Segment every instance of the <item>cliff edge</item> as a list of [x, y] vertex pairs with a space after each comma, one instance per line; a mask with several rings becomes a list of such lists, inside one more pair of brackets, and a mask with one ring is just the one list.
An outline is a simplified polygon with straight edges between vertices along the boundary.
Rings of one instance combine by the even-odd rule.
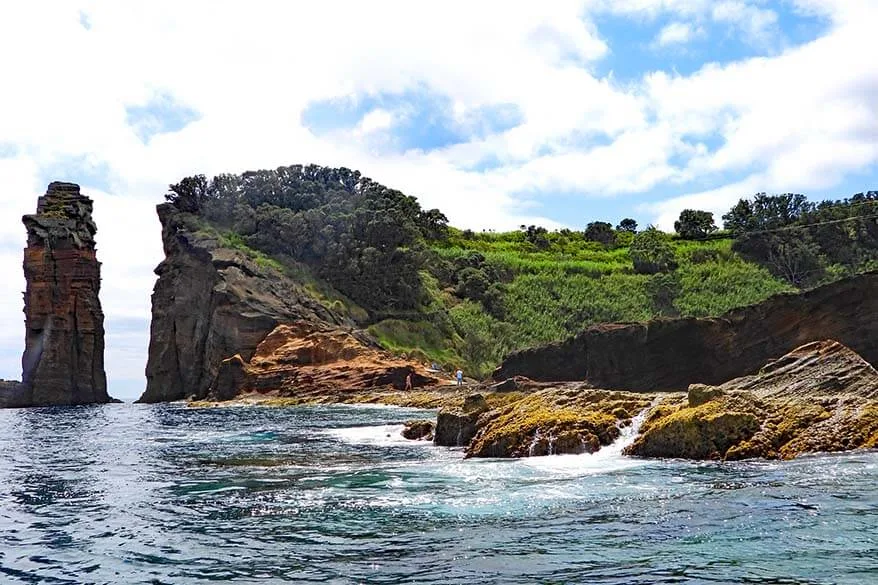
[[203, 220], [170, 204], [156, 206], [162, 226], [162, 235], [165, 258], [156, 269], [158, 278], [152, 297], [152, 319], [147, 368], [147, 387], [138, 402], [150, 403], [207, 397], [224, 360], [237, 354], [247, 363], [253, 356], [257, 347], [278, 325], [297, 321], [345, 326], [352, 325], [346, 319], [322, 305], [276, 267], [258, 261], [241, 250], [225, 246], [220, 237], [202, 224]]
[[590, 328], [564, 341], [511, 354], [495, 372], [493, 377], [499, 381], [519, 374], [535, 380], [586, 380], [594, 387], [641, 391], [684, 390], [692, 383], [717, 384], [755, 372], [768, 360], [809, 342], [832, 338], [850, 348], [872, 364], [878, 363], [878, 272], [870, 272], [847, 278], [802, 294], [781, 294], [755, 305], [733, 310], [717, 318], [658, 319], [643, 323], [602, 324]]

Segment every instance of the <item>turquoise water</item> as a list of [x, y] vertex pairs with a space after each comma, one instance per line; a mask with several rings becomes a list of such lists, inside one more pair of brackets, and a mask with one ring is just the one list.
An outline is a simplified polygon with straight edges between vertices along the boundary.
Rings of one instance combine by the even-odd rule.
[[388, 407], [348, 407], [188, 409], [182, 406], [109, 405], [88, 407], [0, 411], [0, 583], [55, 584], [108, 583], [184, 584], [207, 583], [774, 583], [878, 583], [878, 452], [806, 457], [792, 462], [748, 462], [729, 464], [637, 460], [620, 456], [621, 444], [592, 455], [509, 460], [463, 460], [461, 451], [406, 441], [397, 435], [404, 420], [433, 413]]

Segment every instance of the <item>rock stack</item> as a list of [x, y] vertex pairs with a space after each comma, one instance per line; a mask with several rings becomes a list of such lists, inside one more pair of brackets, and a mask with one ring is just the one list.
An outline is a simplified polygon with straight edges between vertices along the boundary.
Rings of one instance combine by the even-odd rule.
[[53, 182], [49, 186], [46, 194], [38, 199], [37, 213], [24, 216], [23, 221], [28, 233], [27, 247], [24, 252], [24, 270], [27, 283], [25, 298], [26, 345], [22, 361], [23, 371], [21, 384], [4, 384], [0, 405], [11, 406], [37, 406], [106, 403], [112, 401], [107, 392], [104, 364], [104, 339], [103, 314], [98, 296], [100, 287], [100, 264], [96, 258], [94, 235], [97, 228], [92, 218], [92, 200], [80, 194], [79, 186], [71, 183]]

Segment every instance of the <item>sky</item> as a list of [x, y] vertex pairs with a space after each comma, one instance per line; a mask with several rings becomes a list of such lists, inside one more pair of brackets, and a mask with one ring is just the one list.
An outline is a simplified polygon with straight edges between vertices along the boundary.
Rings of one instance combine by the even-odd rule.
[[353, 168], [382, 183], [418, 197], [424, 208], [439, 207], [456, 227], [476, 229], [514, 229], [521, 224], [580, 229], [593, 220], [617, 222], [625, 216], [669, 230], [684, 207], [713, 211], [717, 219], [739, 199], [760, 192], [801, 192], [814, 199], [843, 197], [878, 187], [878, 75], [873, 37], [878, 23], [878, 0], [668, 0], [442, 1], [299, 2], [194, 0], [185, 2], [37, 1], [0, 4], [0, 50], [3, 81], [0, 101], [0, 378], [19, 379], [23, 339], [22, 214], [34, 212], [36, 199], [53, 179], [77, 182], [94, 201], [99, 259], [103, 262], [102, 302], [106, 316], [107, 368], [111, 394], [130, 400], [143, 390], [154, 268], [163, 257], [155, 209], [170, 183], [195, 173], [213, 174], [308, 163]]

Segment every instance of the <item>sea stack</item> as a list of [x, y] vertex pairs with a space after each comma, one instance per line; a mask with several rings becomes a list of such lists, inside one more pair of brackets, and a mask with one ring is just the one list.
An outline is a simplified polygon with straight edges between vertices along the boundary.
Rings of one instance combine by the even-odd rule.
[[101, 264], [97, 261], [94, 236], [97, 230], [92, 217], [93, 202], [81, 193], [79, 185], [54, 181], [48, 187], [47, 193], [38, 200], [37, 213], [22, 217], [28, 234], [27, 247], [24, 252], [24, 269], [26, 280], [25, 305], [26, 345], [22, 360], [23, 371], [21, 384], [14, 393], [9, 393], [7, 406], [38, 406], [104, 403], [114, 401], [108, 394], [104, 366], [104, 318], [99, 298]]

